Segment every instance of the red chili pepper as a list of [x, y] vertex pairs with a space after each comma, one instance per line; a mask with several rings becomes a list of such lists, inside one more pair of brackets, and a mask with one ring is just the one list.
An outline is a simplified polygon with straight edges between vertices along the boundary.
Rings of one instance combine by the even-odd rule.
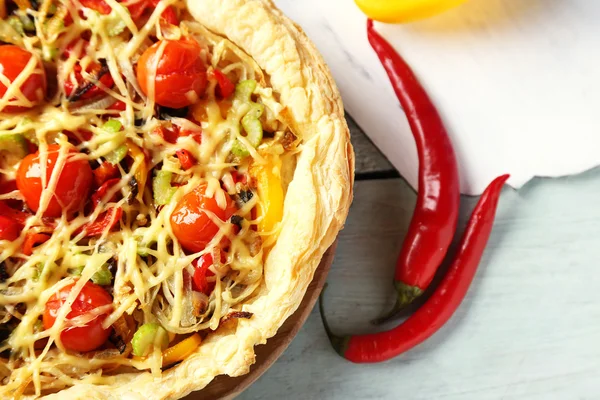
[[117, 166], [105, 161], [97, 168], [93, 172], [95, 185], [99, 187], [103, 185], [107, 181], [118, 176], [119, 174], [119, 170]]
[[76, 235], [82, 231], [84, 231], [86, 237], [100, 236], [106, 231], [112, 230], [117, 224], [121, 218], [123, 211], [121, 207], [115, 207], [110, 210], [100, 215], [95, 222], [84, 225], [84, 226], [76, 231]]
[[33, 249], [37, 246], [44, 243], [50, 239], [51, 235], [46, 233], [28, 233], [25, 238], [23, 245], [23, 254], [28, 256], [33, 254]]
[[13, 241], [17, 239], [20, 235], [22, 227], [19, 223], [7, 217], [0, 215], [0, 240], [4, 240]]
[[371, 334], [340, 337], [332, 334], [325, 320], [321, 301], [321, 313], [327, 334], [333, 347], [343, 358], [356, 363], [372, 363], [385, 361], [397, 356], [421, 343], [438, 331], [452, 316], [461, 303], [472, 281], [492, 230], [494, 219], [501, 190], [509, 175], [504, 175], [495, 179], [486, 189], [479, 200], [471, 216], [455, 257], [449, 269], [440, 284], [430, 298], [412, 315], [396, 328], [387, 331]]
[[213, 257], [211, 253], [207, 253], [196, 259], [192, 263], [195, 268], [193, 277], [192, 281], [192, 285], [194, 290], [209, 295], [214, 289], [217, 283], [213, 282], [208, 282], [207, 277], [215, 275], [209, 268], [213, 263]]
[[[217, 88], [217, 95], [223, 98], [227, 98], [233, 94], [235, 90], [235, 86], [229, 78], [224, 73], [217, 69], [212, 69], [212, 76], [216, 80], [218, 85]], [[211, 78], [210, 74], [208, 78]]]
[[445, 128], [436, 108], [410, 68], [392, 46], [373, 29], [373, 22], [369, 19], [367, 27], [369, 42], [377, 54], [387, 73], [397, 96], [404, 110], [417, 145], [419, 160], [419, 187], [416, 207], [397, 262], [394, 282], [397, 292], [396, 305], [390, 313], [378, 321], [384, 321], [395, 315], [398, 311], [422, 294], [431, 282], [451, 243], [455, 232], [459, 213], [460, 190], [458, 168], [453, 148]]
[[184, 170], [188, 170], [192, 168], [196, 163], [196, 161], [194, 157], [190, 152], [185, 149], [181, 149], [176, 152], [176, 155], [180, 162], [182, 167]]
[[[110, 179], [103, 183], [99, 188], [92, 196], [92, 203], [94, 207], [101, 203], [102, 200], [113, 186], [119, 183], [121, 179], [119, 178], [113, 178], [115, 179]], [[116, 194], [109, 200], [110, 201], [116, 201]]]

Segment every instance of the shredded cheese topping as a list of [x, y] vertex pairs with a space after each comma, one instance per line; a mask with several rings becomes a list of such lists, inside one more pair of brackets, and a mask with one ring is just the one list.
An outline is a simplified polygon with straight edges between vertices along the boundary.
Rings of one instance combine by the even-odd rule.
[[[155, 321], [168, 331], [172, 339], [195, 332], [209, 333], [217, 329], [223, 318], [249, 300], [261, 283], [265, 245], [274, 241], [278, 232], [257, 232], [253, 211], [261, 201], [249, 172], [251, 163], [266, 163], [265, 155], [280, 157], [289, 147], [282, 138], [289, 136], [280, 105], [258, 65], [227, 39], [214, 35], [199, 24], [188, 20], [183, 1], [163, 0], [141, 22], [133, 18], [124, 2], [104, 0], [112, 10], [107, 16], [82, 5], [78, 0], [44, 0], [37, 10], [27, 9], [27, 15], [35, 22], [35, 34], [20, 36], [17, 44], [35, 55], [14, 81], [0, 72], [0, 83], [8, 88], [0, 100], [0, 139], [20, 135], [39, 147], [43, 188], [38, 211], [28, 217], [19, 238], [13, 241], [0, 240], [0, 261], [10, 276], [0, 284], [0, 323], [13, 329], [7, 339], [0, 344], [0, 396], [18, 397], [22, 393], [39, 394], [81, 383], [110, 384], [112, 374], [127, 370], [150, 370], [155, 374], [161, 374], [161, 352], [155, 351], [145, 358], [131, 357], [130, 336], [122, 349], [109, 346], [82, 356], [64, 348], [60, 335], [66, 328], [81, 327], [103, 315], [105, 329], [131, 322], [136, 326]], [[266, 108], [260, 120], [269, 136], [256, 148], [243, 133], [240, 120], [250, 111], [248, 102], [222, 100], [216, 95], [217, 81], [210, 80], [205, 94], [201, 98], [193, 91], [187, 94], [195, 121], [188, 117], [162, 118], [155, 103], [155, 75], [148, 76], [148, 97], [142, 92], [134, 71], [141, 54], [157, 40], [177, 40], [186, 36], [195, 39], [202, 48], [201, 56], [208, 69], [218, 69], [235, 81], [257, 80], [252, 100]], [[95, 206], [83, 205], [75, 215], [64, 215], [49, 222], [43, 215], [54, 195], [61, 172], [67, 163], [79, 159], [97, 165], [126, 148], [126, 160], [117, 163], [119, 179]], [[227, 209], [229, 197], [236, 199], [237, 224], [206, 211], [208, 216], [220, 229], [204, 250], [194, 253], [185, 252], [175, 235], [169, 219], [181, 199], [200, 185], [206, 184], [206, 196], [214, 198], [219, 208]], [[108, 287], [114, 302], [73, 318], [67, 317], [83, 286], [109, 265], [114, 279]], [[31, 75], [43, 73], [40, 59], [46, 62], [46, 74], [56, 79], [58, 87], [42, 105], [36, 107], [20, 89]], [[208, 253], [213, 254], [212, 276], [207, 279], [216, 286], [209, 296], [192, 290], [193, 261]], [[157, 170], [171, 173], [175, 191], [166, 205], [156, 206], [151, 182]], [[50, 329], [44, 329], [41, 322], [48, 300], [63, 288], [75, 284]], [[76, 89], [84, 78], [102, 90], [100, 97], [72, 101], [63, 89], [69, 84]], [[119, 209], [123, 211], [114, 229], [105, 228], [100, 236], [86, 237], [86, 227]], [[14, 180], [20, 160], [0, 150], [0, 179]], [[31, 232], [44, 232], [50, 237], [29, 255], [23, 252], [23, 243]], [[173, 128], [201, 133], [201, 144], [191, 135], [179, 137], [173, 144], [156, 132]], [[61, 148], [51, 175], [46, 180], [47, 150], [50, 144], [59, 144]], [[198, 161], [191, 169], [184, 169], [176, 153], [184, 148]], [[160, 16], [171, 6], [184, 21], [178, 26], [169, 25]], [[104, 65], [115, 84], [109, 87], [98, 80], [93, 66]], [[0, 194], [0, 201], [24, 201], [18, 190]], [[237, 140], [247, 149], [249, 156], [241, 157], [231, 154]], [[21, 106], [25, 110], [18, 113], [1, 113], [6, 106]], [[107, 120], [119, 121], [120, 130], [106, 129]], [[167, 44], [163, 42], [158, 51], [154, 74]], [[109, 108], [117, 102], [125, 103], [123, 112]], [[247, 176], [245, 183], [235, 176]], [[239, 196], [250, 191], [254, 196]]]

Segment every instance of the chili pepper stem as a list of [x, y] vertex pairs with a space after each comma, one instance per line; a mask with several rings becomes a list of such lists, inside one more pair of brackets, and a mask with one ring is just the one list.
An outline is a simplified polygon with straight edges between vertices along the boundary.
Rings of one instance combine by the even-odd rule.
[[380, 325], [393, 319], [406, 307], [412, 303], [417, 298], [423, 294], [423, 290], [417, 286], [413, 286], [399, 281], [394, 281], [394, 285], [396, 290], [397, 296], [395, 306], [387, 313], [371, 321], [372, 324], [376, 325]]
[[348, 346], [349, 336], [339, 336], [334, 334], [331, 329], [325, 316], [323, 301], [324, 294], [327, 287], [327, 283], [326, 282], [319, 297], [319, 308], [322, 321], [325, 330], [329, 340], [333, 348], [340, 356], [344, 357], [344, 354]]

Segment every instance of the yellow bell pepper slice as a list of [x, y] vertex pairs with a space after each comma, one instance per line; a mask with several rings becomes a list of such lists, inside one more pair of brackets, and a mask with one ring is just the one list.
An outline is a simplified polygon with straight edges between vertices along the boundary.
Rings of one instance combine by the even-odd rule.
[[404, 23], [426, 18], [443, 12], [460, 4], [467, 0], [354, 0], [359, 8], [370, 18], [377, 21], [388, 23]]
[[148, 172], [148, 167], [145, 156], [144, 152], [136, 145], [132, 142], [128, 140], [126, 143], [129, 155], [133, 158], [135, 166], [137, 163], [137, 169], [134, 175], [138, 185], [138, 193], [136, 197], [139, 201], [142, 201], [144, 193]]
[[202, 340], [199, 334], [196, 333], [191, 336], [187, 338], [173, 346], [163, 351], [162, 356], [162, 366], [165, 367], [180, 361], [182, 361], [194, 352], [200, 345]]
[[259, 232], [272, 232], [283, 217], [283, 210], [284, 196], [281, 178], [281, 160], [276, 157], [272, 157], [266, 156], [266, 164], [260, 164], [252, 163], [250, 170], [250, 175], [256, 179], [259, 202], [256, 209], [256, 215], [259, 220], [257, 226]]

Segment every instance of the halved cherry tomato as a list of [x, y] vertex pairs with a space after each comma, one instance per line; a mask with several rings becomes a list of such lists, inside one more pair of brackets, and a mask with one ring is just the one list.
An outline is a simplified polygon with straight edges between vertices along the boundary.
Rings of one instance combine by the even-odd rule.
[[5, 240], [12, 241], [16, 240], [19, 236], [21, 232], [22, 226], [17, 222], [7, 217], [0, 215], [0, 240]]
[[213, 263], [213, 257], [211, 253], [207, 253], [196, 259], [192, 263], [195, 268], [193, 277], [192, 282], [192, 286], [195, 291], [201, 292], [209, 296], [214, 289], [217, 283], [213, 282], [208, 282], [207, 277], [214, 276], [214, 274], [209, 268]]
[[95, 185], [99, 187], [103, 185], [107, 181], [111, 179], [115, 178], [119, 176], [119, 170], [117, 166], [106, 161], [93, 171]]
[[109, 231], [113, 229], [121, 219], [123, 212], [122, 207], [114, 207], [107, 211], [102, 214], [93, 222], [83, 226], [82, 228], [77, 230], [75, 233], [78, 233], [85, 230], [85, 237], [101, 236], [105, 231]]
[[[14, 82], [26, 67], [32, 58], [37, 58], [35, 55], [15, 45], [0, 45], [0, 71], [10, 82]], [[23, 95], [35, 106], [43, 101], [46, 93], [47, 86], [45, 72], [40, 60], [37, 60], [36, 71], [29, 76], [19, 88]], [[23, 111], [30, 107], [22, 106], [8, 105], [0, 109], [0, 112], [8, 112], [10, 113]], [[0, 82], [0, 98], [4, 97], [8, 89], [4, 82]], [[17, 100], [17, 97], [11, 97], [9, 101]]]
[[231, 81], [224, 73], [217, 69], [213, 69], [210, 78], [214, 78], [217, 82], [218, 86], [217, 87], [217, 95], [222, 98], [226, 98], [230, 96], [234, 93], [235, 89], [235, 85]]
[[[101, 314], [83, 326], [79, 327], [68, 327], [62, 331], [60, 338], [64, 347], [70, 350], [82, 352], [88, 352], [96, 349], [105, 343], [111, 333], [113, 328], [103, 329], [102, 323], [106, 318], [108, 314]], [[83, 287], [77, 296], [71, 307], [71, 311], [66, 316], [67, 321], [88, 313], [99, 307], [108, 305], [113, 303], [112, 296], [100, 286], [88, 281]], [[51, 297], [46, 304], [43, 319], [43, 325], [46, 330], [51, 328], [55, 323], [58, 312], [67, 299], [75, 284], [73, 283], [65, 287]]]
[[[78, 100], [84, 100], [96, 97], [105, 93], [100, 87], [85, 79], [82, 74], [82, 68], [78, 63], [74, 67], [73, 71], [75, 78], [75, 83], [70, 77], [65, 80], [64, 86], [65, 94], [69, 97], [83, 90], [82, 94], [78, 96]], [[114, 85], [114, 81], [110, 73], [104, 73], [98, 81], [110, 89]], [[99, 63], [92, 62], [87, 67], [85, 71], [92, 76], [97, 76], [102, 67]]]
[[180, 162], [183, 169], [186, 170], [191, 169], [196, 163], [196, 161], [193, 155], [188, 151], [184, 149], [181, 149], [176, 152], [176, 155]]
[[[154, 84], [154, 101], [159, 105], [172, 108], [183, 108], [196, 102], [204, 93], [207, 83], [206, 68], [200, 56], [201, 47], [194, 39], [183, 39], [175, 41], [167, 41], [156, 68], [156, 60], [158, 50], [163, 46], [164, 41], [159, 41], [145, 51], [138, 62], [137, 73], [137, 78], [144, 94], [149, 95], [149, 86]], [[154, 82], [149, 81], [154, 75]], [[150, 72], [155, 69], [155, 74]]]
[[[110, 179], [103, 183], [99, 188], [92, 196], [92, 203], [94, 207], [98, 205], [106, 195], [107, 193], [112, 187], [120, 182], [120, 178], [116, 178], [114, 179]], [[116, 197], [116, 193], [110, 200], [111, 201], [115, 201]]]
[[[71, 213], [77, 210], [85, 203], [91, 187], [93, 173], [87, 161], [82, 159], [73, 160], [70, 156], [77, 153], [75, 149], [70, 149], [66, 161], [62, 167], [61, 171], [47, 207], [42, 215], [50, 217], [59, 217], [62, 212]], [[39, 208], [40, 198], [44, 189], [42, 185], [42, 167], [40, 163], [40, 151], [26, 156], [22, 161], [17, 172], [17, 187], [25, 199], [28, 206], [36, 212]], [[46, 167], [46, 186], [49, 183], [59, 155], [60, 145], [48, 145]]]
[[219, 231], [219, 227], [213, 222], [206, 211], [213, 213], [218, 218], [223, 221], [227, 221], [235, 211], [234, 202], [228, 194], [223, 191], [227, 204], [225, 209], [220, 208], [215, 198], [206, 196], [207, 184], [205, 183], [200, 185], [191, 192], [182, 197], [171, 215], [170, 220], [173, 231], [183, 248], [191, 252], [201, 252]]
[[28, 256], [33, 254], [33, 249], [37, 246], [44, 243], [50, 239], [51, 235], [45, 233], [41, 233], [28, 233], [25, 238], [23, 245], [23, 254]]

